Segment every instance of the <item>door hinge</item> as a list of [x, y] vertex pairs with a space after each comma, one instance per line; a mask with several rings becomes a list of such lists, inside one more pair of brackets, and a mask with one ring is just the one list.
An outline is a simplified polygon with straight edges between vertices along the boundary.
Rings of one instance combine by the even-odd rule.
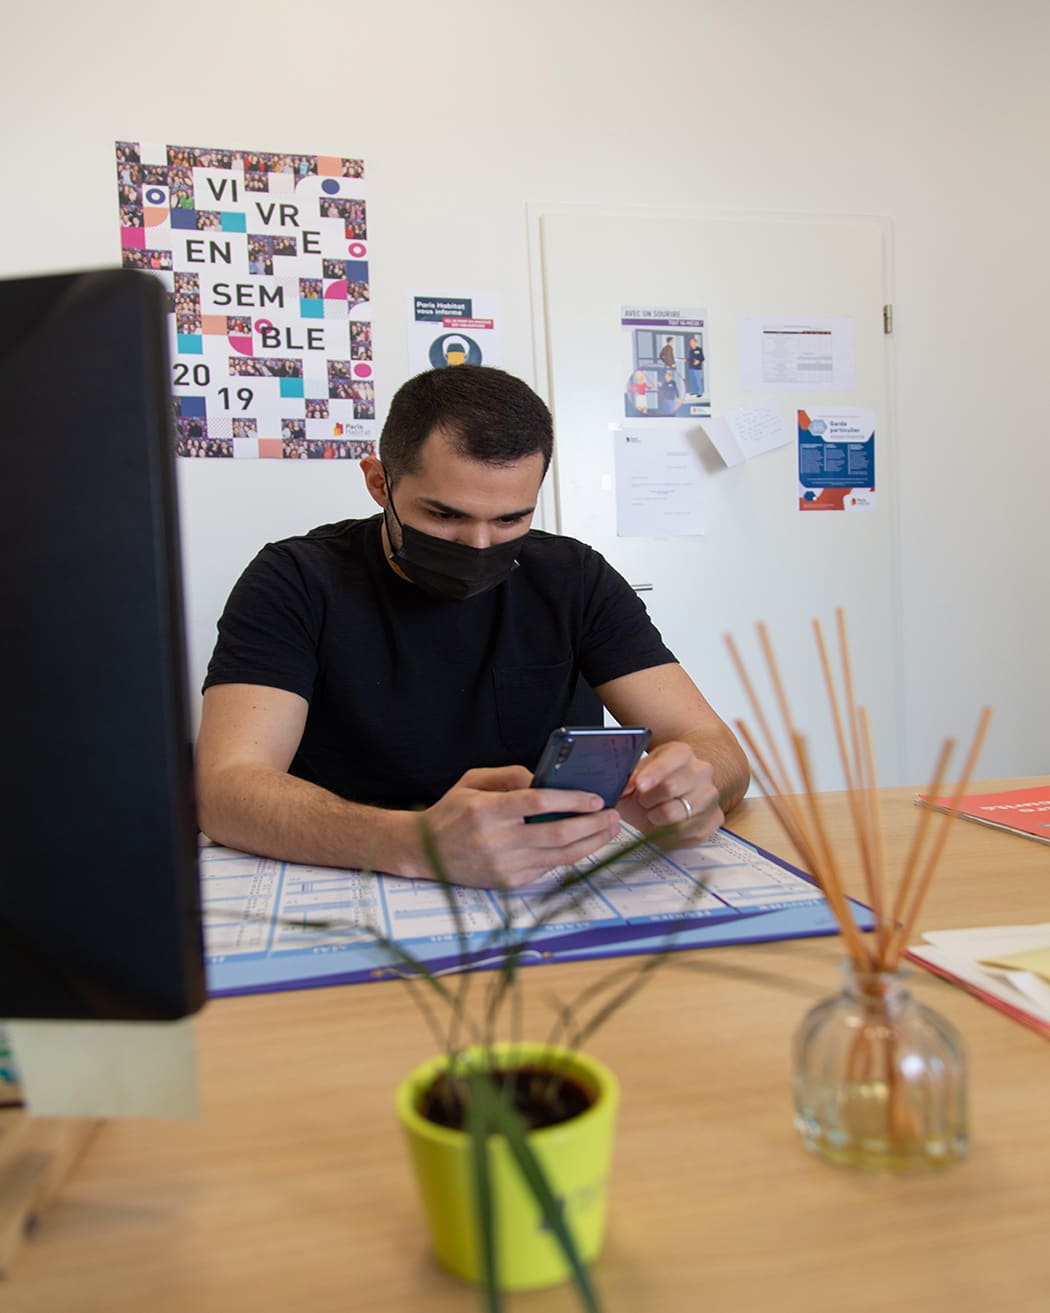
[[893, 333], [893, 308], [892, 304], [887, 304], [883, 306], [883, 328], [885, 336]]

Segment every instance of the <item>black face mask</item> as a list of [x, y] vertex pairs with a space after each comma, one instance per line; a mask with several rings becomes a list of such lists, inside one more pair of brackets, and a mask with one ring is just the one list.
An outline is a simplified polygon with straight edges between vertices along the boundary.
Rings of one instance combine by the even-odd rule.
[[390, 556], [405, 576], [436, 599], [462, 601], [484, 592], [504, 582], [518, 565], [517, 558], [527, 534], [484, 548], [476, 548], [431, 535], [403, 523], [397, 514], [388, 480], [388, 504], [401, 531], [402, 543]]

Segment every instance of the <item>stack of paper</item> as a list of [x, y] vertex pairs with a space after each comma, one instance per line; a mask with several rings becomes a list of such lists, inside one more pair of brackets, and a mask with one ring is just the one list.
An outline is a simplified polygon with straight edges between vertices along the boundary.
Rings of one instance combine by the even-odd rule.
[[1003, 926], [927, 932], [924, 937], [927, 943], [909, 948], [905, 956], [960, 986], [1050, 1039], [1050, 922], [1032, 925]]

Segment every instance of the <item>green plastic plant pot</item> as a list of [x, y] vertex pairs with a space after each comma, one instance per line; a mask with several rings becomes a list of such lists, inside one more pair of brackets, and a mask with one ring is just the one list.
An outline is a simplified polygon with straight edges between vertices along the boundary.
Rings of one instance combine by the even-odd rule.
[[[530, 1132], [529, 1142], [550, 1183], [583, 1261], [588, 1264], [599, 1254], [604, 1237], [607, 1188], [619, 1091], [615, 1076], [604, 1065], [586, 1055], [539, 1044], [502, 1042], [487, 1049], [470, 1049], [456, 1060], [506, 1068], [523, 1064], [567, 1075], [579, 1083], [593, 1098], [589, 1108], [566, 1122]], [[480, 1282], [484, 1276], [468, 1135], [428, 1121], [419, 1111], [425, 1094], [437, 1076], [448, 1069], [448, 1058], [440, 1057], [421, 1065], [403, 1081], [396, 1092], [396, 1110], [407, 1139], [437, 1260], [448, 1270], [469, 1281]], [[506, 1291], [529, 1290], [570, 1280], [571, 1272], [563, 1253], [501, 1136], [494, 1136], [488, 1141], [496, 1219], [496, 1254], [500, 1287]]]

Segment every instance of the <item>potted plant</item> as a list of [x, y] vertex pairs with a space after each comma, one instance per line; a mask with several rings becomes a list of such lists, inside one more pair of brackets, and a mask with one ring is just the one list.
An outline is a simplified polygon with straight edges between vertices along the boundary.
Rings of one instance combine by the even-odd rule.
[[[590, 1037], [643, 987], [656, 969], [671, 959], [677, 933], [691, 923], [692, 899], [685, 901], [655, 950], [614, 967], [568, 1002], [556, 1001], [548, 1037], [528, 1040], [521, 1033], [523, 979], [534, 941], [548, 925], [584, 903], [615, 865], [621, 877], [626, 863], [648, 864], [656, 852], [673, 850], [688, 829], [688, 821], [620, 841], [583, 867], [568, 868], [532, 899], [531, 920], [524, 926], [516, 924], [511, 901], [521, 890], [499, 895], [499, 922], [480, 944], [467, 934], [457, 890], [426, 828], [422, 836], [434, 879], [443, 890], [458, 945], [454, 966], [440, 974], [373, 925], [310, 916], [310, 930], [367, 940], [383, 949], [415, 1000], [435, 1042], [436, 1053], [399, 1081], [394, 1106], [406, 1137], [438, 1261], [450, 1271], [481, 1286], [486, 1313], [500, 1313], [503, 1293], [573, 1281], [585, 1309], [598, 1313], [601, 1305], [587, 1269], [603, 1245], [606, 1195], [619, 1093], [614, 1073], [581, 1049]], [[262, 919], [302, 931], [303, 922], [262, 914]], [[703, 897], [703, 884], [697, 883], [692, 898]], [[471, 969], [496, 961], [493, 971]]]
[[[372, 937], [392, 953], [429, 1026], [439, 1051], [400, 1081], [394, 1101], [417, 1178], [436, 1258], [446, 1269], [481, 1286], [485, 1308], [493, 1313], [501, 1308], [503, 1293], [573, 1281], [584, 1307], [595, 1312], [601, 1307], [587, 1267], [600, 1251], [604, 1235], [606, 1196], [619, 1089], [613, 1072], [580, 1049], [587, 1039], [638, 991], [671, 950], [678, 923], [671, 923], [659, 952], [613, 969], [570, 1002], [556, 1005], [551, 1033], [544, 1041], [526, 1041], [520, 1034], [523, 956], [536, 934], [610, 867], [637, 853], [639, 860], [672, 846], [684, 827], [676, 825], [633, 840], [583, 870], [569, 869], [540, 898], [538, 916], [525, 927], [514, 925], [509, 896], [502, 900], [503, 915], [489, 947], [501, 957], [494, 971], [439, 977], [401, 946], [374, 932]], [[441, 856], [425, 834], [429, 860], [458, 931], [461, 966], [471, 965], [455, 892]]]
[[589, 1309], [598, 1307], [585, 1267], [600, 1251], [604, 1234], [606, 1187], [611, 1162], [618, 1089], [611, 1071], [586, 1054], [539, 1043], [510, 1041], [479, 1045], [452, 1056], [435, 1057], [412, 1072], [397, 1089], [396, 1110], [408, 1142], [437, 1260], [450, 1271], [485, 1287], [488, 1307], [498, 1307], [500, 1290], [529, 1290], [574, 1277]]

